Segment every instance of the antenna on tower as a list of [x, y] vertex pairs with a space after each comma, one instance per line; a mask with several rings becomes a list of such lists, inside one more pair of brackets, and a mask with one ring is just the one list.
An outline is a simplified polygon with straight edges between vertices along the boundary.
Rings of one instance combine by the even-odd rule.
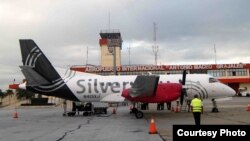
[[214, 49], [215, 57], [215, 64], [217, 64], [217, 60], [216, 51], [215, 43], [214, 45]]
[[131, 65], [130, 60], [130, 50], [131, 48], [129, 44], [128, 48], [129, 58], [129, 65]]
[[110, 12], [109, 10], [108, 17], [108, 28], [110, 32]]
[[88, 64], [88, 47], [87, 45], [86, 57], [86, 67]]
[[154, 38], [154, 45], [152, 47], [155, 58], [155, 65], [157, 65], [157, 58], [159, 49], [157, 44], [156, 43], [156, 31], [157, 29], [156, 24], [157, 23], [153, 22], [154, 36], [153, 40]]

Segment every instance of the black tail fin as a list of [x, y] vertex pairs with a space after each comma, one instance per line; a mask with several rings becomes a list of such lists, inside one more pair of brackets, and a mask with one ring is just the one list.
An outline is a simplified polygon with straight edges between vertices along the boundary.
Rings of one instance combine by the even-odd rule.
[[38, 85], [51, 83], [54, 81], [56, 81], [61, 78], [60, 76], [43, 53], [36, 44], [33, 40], [29, 39], [21, 39], [20, 41], [19, 39], [21, 49], [23, 66], [21, 67], [22, 69], [22, 71], [26, 78], [28, 83], [34, 85]]
[[22, 71], [24, 75], [27, 80], [26, 87], [26, 89], [34, 92], [46, 95], [58, 97], [75, 101], [79, 101], [74, 94], [73, 94], [64, 81], [55, 69], [47, 58], [32, 39], [21, 39], [19, 40], [20, 44], [22, 57], [23, 66], [21, 66]]

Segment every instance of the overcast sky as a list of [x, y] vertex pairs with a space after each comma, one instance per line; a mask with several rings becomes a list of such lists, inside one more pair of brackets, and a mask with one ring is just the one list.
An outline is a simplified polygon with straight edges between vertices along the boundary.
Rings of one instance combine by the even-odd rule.
[[158, 64], [168, 65], [169, 64], [215, 64], [215, 55], [214, 44], [216, 49], [217, 64], [234, 63], [250, 63], [250, 0], [92, 0], [88, 1], [84, 0], [0, 0], [0, 89], [4, 90], [8, 88], [8, 84], [12, 83], [14, 79], [19, 82], [24, 78], [18, 66], [22, 65], [19, 43], [18, 39], [33, 39], [45, 54], [52, 64], [60, 68], [65, 68], [70, 65], [82, 65], [86, 63], [88, 46], [88, 64], [99, 65], [100, 61], [99, 41], [100, 37], [99, 35], [100, 31], [110, 28], [120, 30], [123, 41], [122, 52], [122, 64], [126, 66], [129, 62], [128, 48], [130, 45], [130, 58], [131, 64], [154, 64], [154, 55], [152, 49], [154, 42], [153, 25], [154, 21], [157, 25], [156, 42], [159, 47], [158, 58]]

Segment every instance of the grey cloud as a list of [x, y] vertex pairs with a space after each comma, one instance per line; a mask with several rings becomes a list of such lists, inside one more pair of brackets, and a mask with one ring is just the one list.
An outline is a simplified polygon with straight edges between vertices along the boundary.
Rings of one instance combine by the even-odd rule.
[[[59, 67], [63, 67], [72, 64], [84, 64], [86, 61], [86, 47], [89, 47], [88, 63], [99, 65], [99, 34], [100, 30], [109, 28], [109, 20], [108, 16], [110, 12], [110, 29], [120, 29], [124, 41], [122, 53], [122, 64], [128, 64], [128, 53], [127, 48], [130, 43], [131, 46], [131, 62], [134, 64], [154, 64], [154, 56], [152, 52], [153, 38], [153, 22], [157, 22], [157, 43], [159, 46], [158, 62], [164, 64], [207, 63], [214, 63], [214, 58], [213, 45], [216, 44], [218, 62], [223, 63], [237, 62], [241, 61], [247, 63], [249, 59], [249, 49], [250, 23], [249, 10], [250, 1], [246, 0], [219, 0], [215, 1], [207, 0], [182, 0], [178, 1], [160, 0], [136, 0], [108, 0], [104, 1], [100, 0], [85, 1], [49, 0], [40, 1], [24, 0], [20, 1], [16, 0], [10, 1], [5, 0], [0, 2], [0, 55], [1, 60], [0, 63], [5, 69], [0, 71], [1, 75], [0, 88], [13, 80], [12, 76], [22, 78], [22, 74], [18, 67], [21, 63], [21, 58], [18, 39], [23, 38], [27, 38], [34, 39], [53, 64]], [[6, 72], [12, 72], [11, 74]], [[7, 81], [9, 77], [10, 81]]]

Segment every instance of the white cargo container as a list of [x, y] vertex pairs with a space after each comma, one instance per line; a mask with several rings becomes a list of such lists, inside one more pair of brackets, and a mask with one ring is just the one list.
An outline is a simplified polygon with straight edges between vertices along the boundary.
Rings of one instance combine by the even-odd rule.
[[94, 111], [94, 113], [103, 114], [101, 113], [106, 114], [107, 114], [107, 110], [109, 106], [109, 104], [108, 103], [100, 102], [92, 102], [93, 107]]

